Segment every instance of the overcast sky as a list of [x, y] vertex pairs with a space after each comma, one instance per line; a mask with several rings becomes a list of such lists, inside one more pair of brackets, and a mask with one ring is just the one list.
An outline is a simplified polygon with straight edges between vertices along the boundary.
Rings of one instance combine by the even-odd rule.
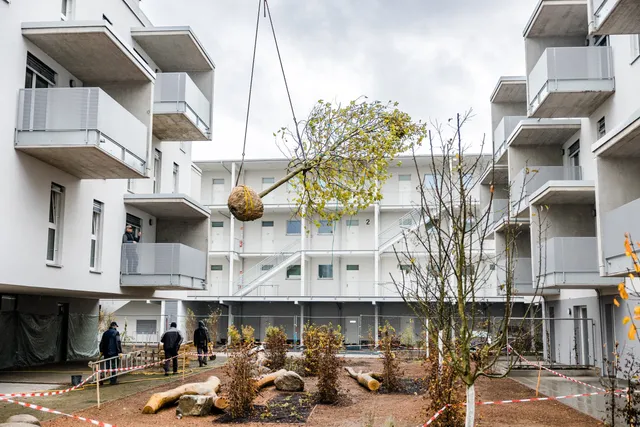
[[[523, 29], [538, 0], [269, 0], [270, 6], [296, 113], [299, 119], [305, 117], [317, 99], [348, 101], [366, 94], [370, 99], [399, 101], [401, 108], [416, 119], [445, 121], [456, 114], [472, 108], [476, 116], [466, 129], [465, 138], [478, 146], [484, 135], [490, 138], [489, 97], [499, 76], [524, 74]], [[241, 156], [257, 7], [257, 0], [142, 0], [142, 7], [155, 25], [190, 25], [216, 65], [214, 104], [213, 142], [194, 144], [194, 160], [233, 159]], [[291, 115], [268, 20], [261, 17], [246, 158], [281, 157], [272, 135], [279, 127], [292, 125]]]

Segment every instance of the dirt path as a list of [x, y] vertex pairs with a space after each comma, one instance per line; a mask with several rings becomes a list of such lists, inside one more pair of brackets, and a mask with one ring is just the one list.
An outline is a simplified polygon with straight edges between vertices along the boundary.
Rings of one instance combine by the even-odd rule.
[[[373, 416], [375, 427], [380, 426], [392, 415], [397, 427], [414, 427], [423, 424], [427, 419], [425, 397], [417, 395], [374, 394], [364, 390], [345, 374], [341, 378], [341, 387], [347, 398], [345, 404], [332, 406], [317, 405], [305, 425], [309, 427], [365, 427], [364, 419]], [[591, 427], [603, 424], [558, 402], [534, 402], [478, 407], [477, 412], [477, 426], [497, 427]], [[176, 419], [174, 407], [152, 415], [142, 415], [141, 410], [152, 393], [169, 389], [175, 385], [164, 385], [157, 388], [139, 393], [104, 405], [101, 410], [94, 408], [82, 411], [79, 415], [114, 424], [119, 427], [196, 426], [211, 426], [218, 417], [190, 418]], [[480, 401], [532, 397], [534, 392], [522, 385], [509, 379], [492, 380], [482, 379], [478, 382], [476, 393]], [[366, 370], [380, 370], [380, 361], [368, 359], [350, 359], [347, 364]], [[419, 378], [424, 372], [424, 368], [418, 363], [409, 362], [403, 365], [405, 376]], [[60, 418], [42, 424], [46, 427], [81, 426], [81, 422]], [[200, 381], [213, 374], [219, 376], [224, 384], [228, 379], [220, 367], [208, 372], [196, 375], [189, 381]], [[279, 394], [275, 389], [268, 389], [257, 399], [256, 404], [263, 404]], [[244, 423], [240, 424], [224, 424], [228, 426], [265, 427], [274, 423]], [[315, 392], [315, 379], [307, 379], [307, 391]], [[302, 424], [276, 424], [283, 426], [298, 426]]]

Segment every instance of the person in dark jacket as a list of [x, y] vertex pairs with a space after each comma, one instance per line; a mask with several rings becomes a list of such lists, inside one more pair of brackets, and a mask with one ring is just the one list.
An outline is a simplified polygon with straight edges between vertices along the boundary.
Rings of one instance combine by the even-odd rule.
[[208, 345], [211, 341], [208, 329], [205, 326], [204, 321], [198, 321], [198, 328], [194, 331], [194, 335], [193, 340], [197, 348], [199, 366], [207, 365], [207, 356], [200, 356], [200, 354], [208, 354]]
[[169, 376], [169, 365], [171, 361], [167, 360], [171, 358], [173, 365], [173, 374], [176, 374], [178, 370], [178, 359], [177, 357], [180, 346], [183, 340], [183, 337], [181, 333], [177, 328], [177, 323], [172, 322], [169, 329], [162, 335], [161, 340], [164, 349], [166, 362], [164, 366], [165, 376]]
[[139, 243], [142, 233], [139, 232], [135, 235], [131, 224], [127, 224], [122, 240], [125, 259], [124, 271], [129, 274], [134, 274], [138, 273], [138, 263], [139, 259], [136, 244]]
[[[105, 359], [108, 359], [116, 357], [123, 353], [121, 342], [120, 335], [116, 328], [118, 327], [117, 322], [112, 322], [108, 330], [103, 333], [99, 348]], [[118, 369], [118, 359], [114, 359], [105, 361], [105, 369]], [[117, 376], [110, 376], [110, 382], [112, 385], [117, 384]]]

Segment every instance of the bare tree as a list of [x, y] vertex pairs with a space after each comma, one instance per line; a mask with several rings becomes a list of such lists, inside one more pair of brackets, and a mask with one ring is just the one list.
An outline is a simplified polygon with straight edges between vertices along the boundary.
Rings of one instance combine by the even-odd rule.
[[[405, 301], [421, 319], [428, 319], [427, 329], [430, 341], [437, 342], [440, 359], [446, 358], [454, 371], [466, 386], [466, 427], [474, 426], [475, 404], [475, 382], [480, 377], [502, 377], [494, 368], [513, 335], [509, 335], [515, 298], [514, 279], [514, 264], [517, 257], [516, 238], [521, 229], [506, 216], [504, 251], [494, 256], [492, 247], [488, 249], [489, 233], [493, 224], [489, 217], [494, 196], [494, 188], [491, 184], [487, 210], [480, 211], [479, 196], [480, 178], [486, 167], [494, 161], [492, 157], [467, 153], [469, 148], [463, 141], [461, 130], [470, 117], [469, 113], [449, 120], [447, 128], [435, 123], [428, 139], [430, 154], [425, 162], [414, 155], [414, 164], [419, 177], [426, 173], [431, 176], [430, 182], [421, 182], [418, 189], [420, 196], [420, 218], [416, 227], [406, 231], [403, 240], [395, 245], [394, 249], [398, 263], [410, 268], [402, 268], [400, 277], [390, 277]], [[489, 315], [485, 297], [488, 289], [495, 288], [494, 257], [499, 258], [503, 276], [500, 292], [504, 303], [502, 316], [494, 320]]]

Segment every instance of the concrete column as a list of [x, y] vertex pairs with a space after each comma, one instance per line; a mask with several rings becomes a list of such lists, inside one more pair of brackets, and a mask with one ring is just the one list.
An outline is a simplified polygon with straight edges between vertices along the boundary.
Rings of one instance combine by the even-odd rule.
[[377, 347], [379, 343], [378, 333], [379, 329], [379, 303], [374, 302], [374, 339], [375, 347]]
[[158, 326], [159, 338], [165, 331], [165, 327], [166, 305], [165, 307], [166, 302], [161, 300], [160, 318], [158, 321]]
[[[376, 297], [380, 296], [380, 287], [379, 283], [380, 279], [380, 269], [379, 264], [380, 260], [379, 243], [379, 231], [380, 227], [379, 223], [380, 215], [380, 208], [378, 202], [374, 206], [374, 294]], [[377, 332], [376, 335], [377, 338]]]
[[[235, 218], [230, 214], [230, 230], [229, 234], [230, 238], [229, 245], [229, 275], [228, 294], [229, 296], [233, 295], [234, 291], [233, 287], [234, 277], [234, 254], [235, 232]], [[232, 162], [231, 167], [231, 185], [232, 189], [235, 184], [236, 168], [236, 164]]]
[[543, 321], [542, 319], [543, 351], [543, 361], [550, 361], [550, 356], [547, 339], [548, 330], [547, 325], [548, 319], [546, 303], [545, 297], [541, 296], [540, 298], [542, 310], [542, 315]]
[[233, 325], [234, 324], [234, 320], [233, 311], [232, 312], [233, 307], [232, 303], [228, 303], [228, 325], [229, 327]]
[[300, 248], [301, 252], [300, 259], [301, 272], [300, 285], [300, 296], [305, 296], [306, 272], [306, 236], [306, 226], [307, 222], [305, 218], [301, 216], [301, 225]]
[[300, 346], [304, 345], [303, 336], [305, 322], [304, 315], [304, 304], [300, 302], [300, 330], [299, 328], [300, 334]]

